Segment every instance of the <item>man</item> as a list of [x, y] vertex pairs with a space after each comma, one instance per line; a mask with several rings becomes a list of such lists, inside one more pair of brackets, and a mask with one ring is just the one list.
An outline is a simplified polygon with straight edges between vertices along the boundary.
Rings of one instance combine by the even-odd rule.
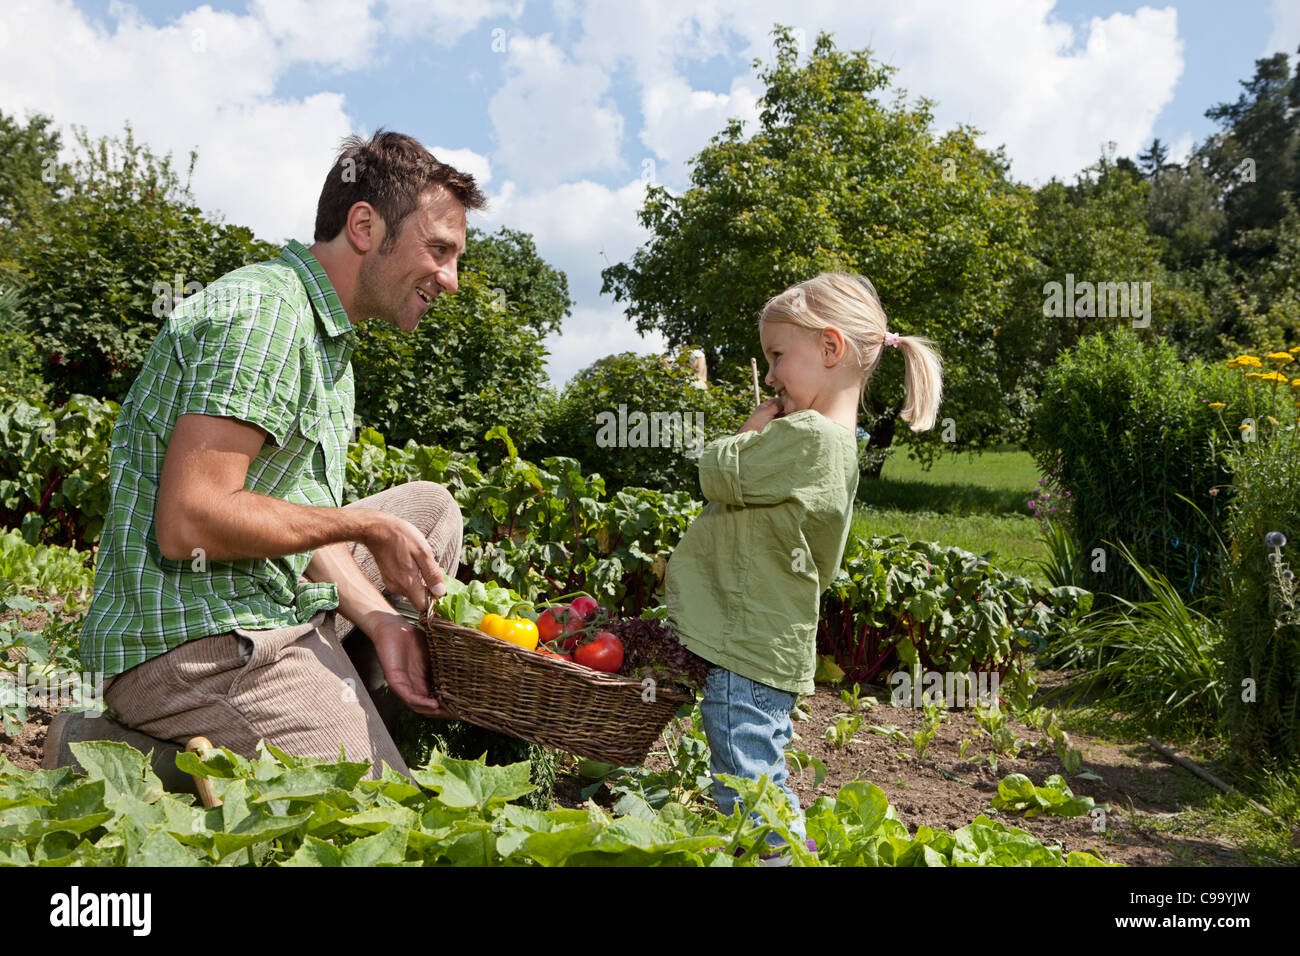
[[439, 162], [413, 138], [380, 130], [369, 141], [346, 139], [320, 195], [312, 247], [291, 241], [276, 260], [235, 270], [177, 306], [164, 324], [120, 411], [110, 445], [111, 506], [99, 547], [95, 593], [80, 636], [84, 666], [104, 672], [106, 709], [120, 724], [178, 744], [197, 734], [252, 758], [259, 738], [291, 754], [337, 759], [342, 744], [349, 761], [371, 760], [370, 780], [379, 777], [383, 763], [410, 775], [368, 691], [387, 686], [414, 711], [433, 717], [451, 716], [430, 695], [425, 639], [391, 605], [380, 588], [422, 609], [456, 570], [462, 531], [460, 512], [445, 487], [416, 481], [342, 507], [346, 455], [353, 428], [352, 323], [373, 317], [413, 332], [434, 297], [457, 289], [457, 262], [465, 246], [466, 212], [487, 204], [472, 177]]

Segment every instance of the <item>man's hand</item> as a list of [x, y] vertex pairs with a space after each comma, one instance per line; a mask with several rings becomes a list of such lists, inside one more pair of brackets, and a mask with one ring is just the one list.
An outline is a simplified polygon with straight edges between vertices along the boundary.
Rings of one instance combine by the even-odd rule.
[[375, 648], [389, 686], [413, 711], [431, 717], [453, 720], [456, 715], [431, 696], [429, 659], [426, 641], [419, 629], [409, 623], [399, 614], [393, 613], [375, 621], [369, 636]]
[[446, 594], [444, 574], [435, 557], [426, 537], [410, 522], [395, 516], [385, 515], [387, 519], [366, 544], [374, 558], [385, 588], [390, 593], [404, 596], [416, 610], [424, 610], [430, 601]]
[[759, 432], [774, 419], [782, 416], [780, 400], [773, 398], [759, 405], [738, 431], [737, 435], [746, 431], [754, 431]]

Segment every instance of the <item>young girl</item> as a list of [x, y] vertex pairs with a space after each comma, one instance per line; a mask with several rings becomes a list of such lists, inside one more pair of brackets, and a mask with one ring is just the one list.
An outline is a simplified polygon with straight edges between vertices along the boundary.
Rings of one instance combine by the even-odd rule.
[[[830, 271], [796, 285], [767, 302], [758, 321], [762, 347], [770, 368], [765, 380], [777, 396], [759, 406], [736, 434], [710, 443], [701, 454], [698, 473], [706, 506], [679, 543], [668, 564], [666, 590], [669, 617], [685, 646], [710, 663], [702, 706], [703, 729], [710, 744], [715, 797], [722, 813], [731, 814], [737, 793], [716, 779], [720, 772], [756, 780], [764, 774], [783, 790], [799, 817], [794, 831], [805, 840], [802, 807], [786, 783], [785, 748], [794, 734], [790, 714], [798, 695], [813, 694], [820, 598], [840, 565], [850, 529], [858, 480], [857, 410], [868, 382], [886, 347], [898, 347], [905, 361], [907, 402], [900, 416], [917, 432], [933, 427], [941, 395], [941, 367], [928, 339], [891, 334], [875, 288], [861, 276]], [[783, 842], [777, 834], [768, 834], [773, 846]]]

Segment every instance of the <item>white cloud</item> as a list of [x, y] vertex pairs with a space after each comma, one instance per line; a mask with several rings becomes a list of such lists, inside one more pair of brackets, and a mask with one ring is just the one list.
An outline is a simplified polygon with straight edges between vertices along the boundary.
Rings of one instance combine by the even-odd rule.
[[281, 46], [281, 54], [287, 59], [337, 67], [350, 70], [364, 67], [372, 57], [375, 45], [382, 31], [382, 25], [370, 16], [371, 0], [254, 0], [250, 8]]
[[490, 181], [492, 176], [490, 160], [486, 156], [469, 149], [453, 149], [441, 146], [433, 146], [428, 149], [438, 161], [448, 164], [461, 171], [473, 176], [478, 186], [482, 188]]
[[[828, 31], [839, 53], [871, 47], [875, 59], [899, 67], [892, 84], [937, 101], [936, 118], [940, 130], [966, 122], [984, 131], [983, 144], [991, 149], [1005, 143], [1016, 176], [1038, 182], [1055, 175], [1066, 178], [1097, 159], [1105, 142], [1113, 139], [1121, 152], [1134, 152], [1150, 140], [1155, 119], [1171, 98], [1184, 64], [1175, 8], [1142, 8], [1134, 13], [1095, 18], [1080, 32], [1053, 16], [1054, 0], [990, 0], [976, 4], [955, 4], [947, 0], [875, 0], [871, 4], [847, 5], [829, 0], [806, 0], [794, 9], [782, 0], [757, 0], [742, 7], [718, 2], [689, 3], [685, 0], [571, 5], [586, 33], [574, 48], [575, 61], [599, 63], [607, 72], [626, 64], [642, 87], [646, 124], [641, 137], [648, 147], [690, 153], [707, 145], [707, 135], [691, 142], [692, 124], [680, 115], [684, 107], [710, 103], [687, 88], [678, 66], [722, 54], [730, 61], [773, 63], [772, 26], [784, 22], [802, 37], [800, 63], [805, 62], [819, 32]], [[740, 79], [756, 91], [761, 86], [748, 70], [730, 79], [733, 97]]]
[[[10, 3], [1, 14], [9, 40], [0, 59], [0, 107], [9, 113], [43, 112], [64, 128], [66, 153], [72, 153], [71, 124], [84, 125], [92, 138], [122, 135], [129, 120], [136, 139], [158, 154], [174, 153], [174, 164], [183, 171], [192, 147], [200, 154], [191, 186], [200, 205], [232, 222], [251, 227], [259, 238], [279, 241], [287, 235], [310, 239], [320, 185], [341, 139], [351, 130], [340, 93], [321, 92], [301, 99], [274, 97], [275, 84], [289, 62], [285, 47], [275, 40], [274, 30], [257, 18], [216, 11], [205, 4], [158, 27], [142, 19], [136, 9], [116, 2], [109, 7], [108, 28], [93, 21], [68, 1]], [[341, 45], [330, 56], [343, 56]]]
[[547, 365], [547, 372], [553, 384], [560, 387], [576, 374], [602, 357], [623, 352], [633, 352], [639, 354], [658, 354], [666, 351], [663, 336], [653, 332], [642, 338], [636, 333], [634, 324], [625, 318], [619, 306], [589, 307], [578, 306], [566, 320], [563, 336], [548, 336], [544, 343], [551, 353]]
[[673, 77], [649, 84], [642, 90], [642, 108], [645, 124], [641, 134], [642, 143], [665, 160], [682, 163], [708, 145], [710, 137], [724, 129], [729, 119], [736, 117], [746, 121], [746, 131], [752, 131], [757, 124], [759, 115], [757, 100], [762, 91], [756, 91], [744, 77], [733, 78], [729, 92], [722, 94], [691, 89], [682, 77]]
[[515, 21], [523, 14], [524, 0], [477, 0], [471, 3], [464, 0], [386, 0], [384, 22], [389, 32], [396, 36], [428, 34], [436, 45], [446, 48], [454, 45], [485, 21], [506, 29], [506, 19]]
[[511, 176], [537, 184], [553, 184], [589, 173], [617, 171], [624, 165], [620, 153], [624, 119], [615, 106], [605, 101], [610, 79], [599, 66], [572, 62], [551, 40], [549, 34], [535, 39], [520, 35], [511, 37], [505, 68], [506, 80], [490, 101], [489, 111], [498, 145], [494, 158]]
[[1267, 42], [1260, 54], [1261, 57], [1270, 57], [1278, 52], [1286, 52], [1295, 66], [1296, 62], [1297, 49], [1300, 45], [1300, 5], [1291, 0], [1273, 0], [1271, 12], [1272, 16], [1272, 28]]

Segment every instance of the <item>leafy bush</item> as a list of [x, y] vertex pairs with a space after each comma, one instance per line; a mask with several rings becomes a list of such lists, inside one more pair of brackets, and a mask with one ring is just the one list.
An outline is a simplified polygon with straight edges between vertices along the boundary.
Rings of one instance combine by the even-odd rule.
[[[1248, 393], [1245, 406], [1214, 409], [1225, 436], [1226, 458], [1232, 470], [1233, 493], [1227, 523], [1229, 559], [1225, 569], [1226, 687], [1225, 727], [1235, 756], [1249, 767], [1276, 759], [1291, 763], [1300, 758], [1300, 623], [1295, 582], [1294, 542], [1300, 539], [1300, 446], [1293, 403], [1298, 387], [1280, 371], [1291, 366], [1295, 350], [1270, 354], [1263, 362], [1255, 357], [1237, 358], [1228, 364], [1243, 370]], [[1241, 428], [1242, 417], [1256, 423], [1254, 428]], [[1264, 361], [1276, 369], [1264, 372]]]
[[404, 332], [381, 320], [369, 320], [358, 328], [358, 345], [352, 358], [356, 384], [356, 416], [362, 424], [374, 428], [399, 445], [411, 440], [463, 452], [477, 450], [486, 429], [501, 424], [526, 443], [538, 435], [541, 428], [541, 399], [546, 381], [544, 367], [546, 356], [542, 333], [533, 328], [526, 314], [504, 307], [481, 274], [469, 273], [461, 277], [458, 293], [438, 297], [413, 333]]
[[111, 495], [108, 483], [109, 443], [119, 405], [77, 393], [56, 409], [39, 399], [0, 398], [0, 519], [6, 528], [20, 527], [25, 541], [67, 544], [81, 549], [99, 540]]
[[577, 459], [584, 472], [598, 474], [611, 492], [630, 486], [699, 495], [698, 459], [704, 445], [717, 438], [734, 433], [753, 411], [753, 393], [719, 381], [710, 381], [707, 388], [697, 388], [688, 353], [684, 352], [669, 363], [657, 356], [623, 353], [603, 358], [577, 374], [550, 405], [544, 432], [536, 446], [528, 449], [530, 457], [555, 456]]
[[[7, 234], [22, 280], [20, 307], [44, 365], [42, 371], [56, 403], [77, 392], [121, 402], [139, 371], [162, 319], [182, 296], [242, 265], [276, 257], [277, 247], [256, 241], [247, 228], [217, 224], [206, 219], [172, 168], [170, 156], [161, 159], [135, 142], [128, 124], [124, 141], [104, 139], [93, 145], [81, 129], [76, 136], [84, 154], [74, 165], [74, 186], [30, 208], [30, 220]], [[190, 174], [197, 157], [191, 153]]]
[[908, 542], [901, 534], [850, 543], [842, 566], [823, 598], [818, 634], [818, 652], [831, 655], [850, 681], [867, 682], [899, 664], [915, 673], [933, 671], [998, 671], [1000, 679], [1027, 698], [1032, 682], [1020, 663], [1023, 650], [1045, 645], [1059, 629], [1067, 628], [1091, 606], [1091, 595], [1079, 588], [1063, 585], [1039, 595], [1028, 579], [1003, 573], [983, 558], [957, 547], [942, 547], [929, 542]]
[[12, 395], [44, 396], [49, 387], [40, 374], [41, 361], [35, 346], [25, 329], [26, 322], [19, 308], [20, 295], [17, 288], [0, 287], [0, 389]]
[[[1215, 530], [1221, 523], [1221, 499], [1215, 492], [1230, 480], [1224, 456], [1212, 454], [1210, 440], [1214, 422], [1204, 411], [1208, 400], [1240, 402], [1243, 386], [1227, 369], [1180, 363], [1171, 347], [1158, 340], [1147, 346], [1126, 326], [1088, 337], [1060, 356], [1047, 375], [1030, 445], [1043, 473], [1050, 473], [1060, 457], [1060, 485], [1070, 492], [1075, 543], [1083, 559], [1083, 587], [1136, 600], [1143, 593], [1143, 581], [1126, 563], [1113, 559], [1112, 543], [1126, 542], [1140, 565], [1161, 571], [1184, 596], [1199, 597], [1214, 574]], [[1105, 570], [1094, 566], [1097, 547], [1106, 552]], [[1208, 522], [1198, 508], [1208, 510]]]

